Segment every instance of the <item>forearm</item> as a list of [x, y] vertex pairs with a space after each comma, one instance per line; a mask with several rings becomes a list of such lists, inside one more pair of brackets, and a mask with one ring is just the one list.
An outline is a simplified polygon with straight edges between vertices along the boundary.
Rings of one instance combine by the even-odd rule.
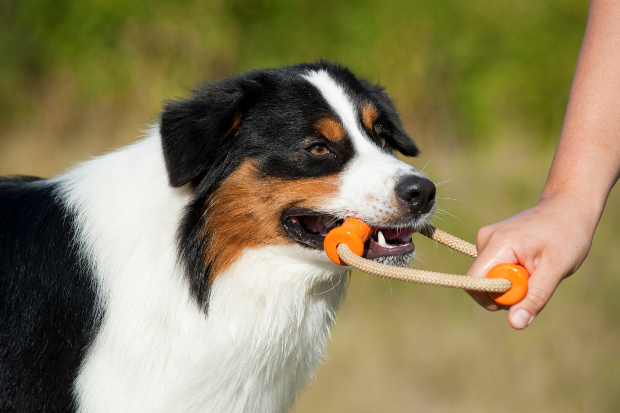
[[[470, 276], [484, 277], [493, 266], [502, 262], [519, 263], [526, 267], [531, 276], [527, 295], [524, 300], [510, 308], [509, 319], [512, 326], [518, 329], [525, 328], [544, 307], [560, 282], [577, 270], [587, 255], [599, 220], [609, 193], [620, 173], [620, 23], [620, 0], [592, 0], [586, 32], [577, 65], [562, 131], [549, 175], [539, 204], [507, 220], [481, 228], [477, 237], [479, 255], [468, 272]], [[487, 297], [471, 292], [472, 297], [487, 309], [495, 310], [500, 307]]]
[[592, 0], [587, 27], [572, 86], [563, 128], [549, 176], [542, 195], [542, 200], [558, 196], [566, 196], [584, 204], [597, 223], [609, 192], [617, 180], [620, 170], [620, 23], [620, 1]]

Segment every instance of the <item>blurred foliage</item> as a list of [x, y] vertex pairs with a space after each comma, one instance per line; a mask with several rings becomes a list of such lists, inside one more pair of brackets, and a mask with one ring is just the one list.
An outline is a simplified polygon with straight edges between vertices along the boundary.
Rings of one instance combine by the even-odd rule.
[[276, 0], [178, 0], [173, 2], [160, 0], [5, 0], [0, 5], [0, 130], [5, 130], [16, 122], [36, 116], [36, 105], [48, 86], [61, 79], [62, 89], [78, 107], [101, 101], [120, 104], [130, 96], [143, 95], [145, 101], [157, 103], [203, 80], [253, 68], [288, 64], [325, 58], [343, 62], [361, 74], [385, 84], [412, 125], [429, 133], [447, 135], [464, 142], [486, 143], [505, 130], [519, 130], [524, 138], [545, 142], [557, 139], [587, 15], [587, 0], [538, 1], [534, 0], [392, 0], [298, 1]]

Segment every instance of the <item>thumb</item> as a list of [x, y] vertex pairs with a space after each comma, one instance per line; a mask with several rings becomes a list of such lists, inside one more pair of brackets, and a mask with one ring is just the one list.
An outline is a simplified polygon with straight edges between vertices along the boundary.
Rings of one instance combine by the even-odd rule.
[[547, 265], [540, 264], [531, 275], [528, 284], [528, 291], [525, 298], [519, 303], [514, 305], [510, 308], [508, 316], [510, 325], [517, 330], [523, 329], [533, 322], [535, 318], [545, 306], [553, 294], [563, 276], [557, 270], [555, 271]]

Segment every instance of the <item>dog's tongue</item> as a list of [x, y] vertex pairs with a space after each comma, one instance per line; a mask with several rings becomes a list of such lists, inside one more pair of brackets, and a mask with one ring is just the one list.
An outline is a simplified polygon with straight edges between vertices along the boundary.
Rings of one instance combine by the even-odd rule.
[[320, 222], [315, 218], [317, 217], [307, 217], [304, 221], [306, 228], [310, 231], [318, 234], [325, 235], [324, 232], [325, 232], [325, 228], [324, 224]]
[[319, 216], [307, 216], [303, 218], [303, 224], [307, 230], [313, 233], [322, 235], [323, 236], [327, 235], [327, 234], [332, 227], [336, 225], [336, 221], [332, 219], [326, 218]]

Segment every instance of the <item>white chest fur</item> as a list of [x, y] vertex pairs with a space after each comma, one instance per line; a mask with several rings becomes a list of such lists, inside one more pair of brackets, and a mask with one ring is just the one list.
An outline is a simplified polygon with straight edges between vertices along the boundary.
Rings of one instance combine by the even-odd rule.
[[194, 374], [181, 394], [182, 411], [253, 412], [285, 412], [290, 408], [298, 393], [306, 383], [325, 348], [329, 329], [346, 285], [346, 274], [334, 276], [332, 271], [309, 258], [305, 263], [300, 262], [305, 253], [299, 248], [270, 247], [245, 252], [232, 269], [217, 281], [213, 288], [204, 337], [199, 338], [204, 344]]
[[191, 196], [187, 189], [169, 188], [157, 133], [133, 146], [83, 164], [59, 179], [63, 186], [61, 196], [77, 216], [82, 250], [95, 269], [97, 289], [103, 318], [98, 334], [81, 367], [74, 390], [80, 412], [283, 412], [288, 410], [310, 375], [325, 347], [328, 330], [345, 289], [346, 275], [315, 252], [299, 247], [269, 247], [245, 251], [239, 260], [224, 274], [218, 276], [212, 287], [208, 314], [201, 312], [192, 297], [177, 258], [175, 236], [182, 213]]

